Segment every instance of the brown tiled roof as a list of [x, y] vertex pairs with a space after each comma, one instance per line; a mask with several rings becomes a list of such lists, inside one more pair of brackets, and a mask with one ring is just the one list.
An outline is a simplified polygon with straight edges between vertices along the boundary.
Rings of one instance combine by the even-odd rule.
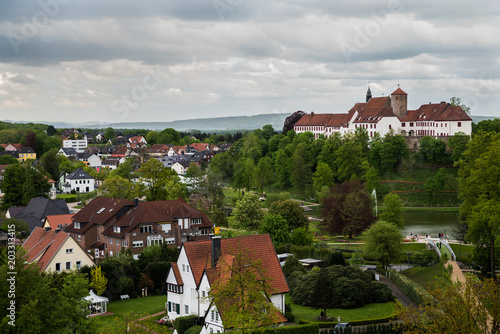
[[[264, 234], [222, 239], [221, 240], [221, 254], [229, 254], [234, 255], [238, 252], [244, 252], [249, 256], [252, 261], [261, 260], [263, 269], [264, 267], [267, 271], [266, 275], [272, 280], [270, 283], [275, 293], [284, 293], [289, 291], [287, 283], [280, 265], [272, 242], [268, 234]], [[204, 270], [210, 266], [211, 241], [195, 241], [183, 243], [196, 283], [200, 283]]]
[[400, 88], [396, 89], [391, 95], [409, 95], [405, 92]]
[[[137, 207], [132, 207], [124, 214], [104, 230], [103, 234], [118, 237], [130, 232], [140, 224], [147, 224], [163, 222], [172, 222], [177, 221], [178, 218], [184, 218], [188, 217], [193, 218], [201, 218], [203, 223], [195, 225], [198, 227], [213, 227], [212, 223], [206, 214], [199, 210], [186, 204], [184, 200], [181, 198], [177, 200], [171, 200], [147, 202], [140, 202]], [[119, 226], [126, 227], [119, 233], [113, 232], [113, 226]]]
[[78, 233], [83, 233], [89, 229], [94, 224], [105, 224], [114, 218], [117, 212], [125, 206], [133, 206], [133, 202], [125, 199], [120, 199], [104, 197], [97, 197], [90, 202], [72, 217], [73, 222], [86, 223], [79, 229], [74, 229], [74, 224], [71, 225], [65, 230]]
[[451, 104], [443, 102], [444, 103], [426, 104], [422, 105], [419, 109], [415, 110], [409, 110], [406, 116], [400, 119], [402, 122], [415, 121], [472, 121], [471, 117], [459, 106], [451, 106]]
[[348, 118], [349, 114], [331, 114], [331, 116], [328, 122], [327, 126], [330, 127], [338, 127], [342, 126], [343, 123], [348, 122], [348, 120], [345, 120]]
[[395, 115], [390, 108], [364, 108], [363, 110], [359, 112], [359, 113], [353, 121], [353, 123], [377, 123], [384, 117], [396, 117]]
[[171, 148], [163, 144], [155, 144], [153, 145], [147, 149], [148, 152], [153, 153], [168, 153], [168, 152], [170, 149]]
[[128, 150], [128, 148], [123, 146], [117, 146], [113, 151], [111, 154], [113, 156], [125, 156]]
[[31, 262], [41, 255], [40, 259], [37, 262], [43, 272], [62, 245], [70, 235], [67, 233], [61, 231], [57, 233], [53, 230], [46, 231], [43, 228], [37, 227], [28, 238], [23, 245], [23, 247], [27, 252], [26, 257], [28, 262]]
[[72, 220], [71, 218], [75, 215], [73, 214], [65, 214], [61, 215], [47, 215], [46, 220], [49, 224], [52, 230], [53, 230], [57, 229], [60, 224], [63, 228], [66, 224], [68, 226], [72, 224]]
[[298, 122], [294, 124], [297, 126], [326, 126], [328, 123], [332, 114], [319, 114], [313, 113], [315, 114], [307, 114], [303, 115]]
[[389, 96], [384, 96], [386, 97], [376, 97], [370, 98], [369, 102], [364, 103], [360, 103], [360, 105], [361, 109], [370, 108], [390, 108], [391, 106], [391, 102]]
[[180, 273], [180, 271], [176, 262], [172, 262], [172, 267], [176, 281], [178, 285], [183, 285], [183, 282], [182, 277]]

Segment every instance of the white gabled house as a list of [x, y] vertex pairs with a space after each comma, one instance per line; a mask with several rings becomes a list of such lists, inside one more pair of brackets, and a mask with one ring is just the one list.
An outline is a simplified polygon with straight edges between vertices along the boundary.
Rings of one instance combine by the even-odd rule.
[[[209, 300], [210, 282], [207, 272], [216, 268], [218, 259], [227, 256], [231, 257], [239, 252], [245, 253], [253, 261], [260, 260], [263, 266], [267, 271], [266, 275], [270, 278], [273, 291], [269, 299], [280, 312], [285, 313], [285, 294], [289, 289], [271, 240], [268, 234], [223, 239], [215, 237], [208, 241], [196, 241], [183, 243], [177, 261], [173, 263], [166, 279], [167, 287], [167, 308], [169, 319], [175, 319], [181, 316], [196, 315], [204, 321], [202, 332], [211, 333], [224, 332], [223, 318], [213, 303]], [[283, 316], [281, 321], [287, 321]]]

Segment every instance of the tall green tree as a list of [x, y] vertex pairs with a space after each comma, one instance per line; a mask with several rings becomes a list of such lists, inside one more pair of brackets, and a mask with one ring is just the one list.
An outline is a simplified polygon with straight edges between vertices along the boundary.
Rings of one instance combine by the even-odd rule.
[[10, 165], [5, 171], [0, 186], [5, 195], [2, 199], [2, 208], [7, 209], [13, 206], [26, 206], [31, 198], [38, 197], [47, 197], [50, 189], [49, 178], [45, 175], [30, 166]]
[[279, 215], [267, 214], [262, 221], [261, 225], [259, 227], [259, 233], [262, 234], [268, 233], [270, 236], [272, 241], [275, 246], [281, 244], [289, 242], [290, 238], [290, 234], [287, 221]]
[[312, 182], [312, 173], [310, 165], [305, 161], [306, 153], [305, 147], [302, 143], [297, 145], [292, 157], [292, 163], [291, 180], [294, 187], [299, 193], [303, 198], [306, 193], [306, 191]]
[[291, 167], [290, 159], [286, 153], [284, 149], [279, 149], [276, 154], [274, 166], [276, 178], [276, 182], [279, 188], [286, 189], [290, 187], [291, 183], [290, 181]]
[[279, 215], [287, 221], [287, 224], [291, 230], [302, 228], [308, 229], [309, 220], [304, 210], [297, 201], [292, 200], [283, 200], [275, 201], [270, 205], [269, 209], [269, 213], [275, 215]]
[[106, 127], [105, 134], [105, 139], [108, 140], [114, 140], [116, 136], [114, 129], [110, 127], [108, 127], [107, 129]]
[[500, 178], [500, 166], [498, 163], [498, 159], [500, 152], [500, 135], [495, 133], [484, 133], [475, 136], [471, 141], [468, 148], [463, 154], [463, 160], [460, 161], [459, 177], [460, 197], [463, 201], [460, 211], [461, 219], [467, 221], [469, 228], [467, 239], [474, 243], [477, 248], [489, 248], [489, 255], [490, 259], [489, 264], [493, 278], [497, 277], [495, 273], [496, 259], [496, 250], [495, 246], [498, 241], [498, 237], [500, 234], [500, 187], [498, 187], [498, 181]]
[[431, 163], [438, 164], [442, 164], [447, 162], [449, 158], [446, 149], [446, 144], [441, 140], [433, 138], [429, 136], [426, 136], [421, 139], [420, 144], [420, 150], [423, 154], [426, 160]]
[[383, 204], [383, 210], [380, 215], [380, 219], [393, 224], [398, 227], [404, 227], [404, 221], [402, 209], [403, 206], [400, 197], [394, 193], [390, 193], [384, 197]]
[[237, 202], [230, 218], [231, 227], [252, 230], [258, 230], [264, 216], [264, 211], [263, 211], [259, 200], [257, 195], [251, 193], [247, 193]]
[[322, 162], [319, 162], [317, 166], [316, 170], [313, 175], [313, 185], [316, 191], [322, 191], [320, 190], [324, 187], [332, 188], [334, 181], [334, 176], [333, 172], [330, 167], [326, 163]]
[[264, 188], [268, 186], [272, 183], [274, 174], [269, 157], [263, 157], [254, 168], [253, 174], [255, 182], [261, 194], [264, 192]]
[[376, 259], [381, 262], [382, 266], [386, 269], [391, 262], [399, 261], [402, 256], [402, 252], [403, 250], [401, 242], [402, 238], [401, 232], [397, 226], [391, 223], [380, 220], [374, 224], [364, 233], [365, 241], [365, 246], [363, 251], [366, 255]]
[[151, 159], [146, 162], [140, 167], [139, 172], [140, 176], [144, 179], [147, 184], [146, 196], [148, 200], [153, 201], [166, 199], [167, 195], [167, 191], [166, 186], [167, 182], [172, 178], [174, 172], [169, 169], [165, 168], [161, 162], [156, 159]]

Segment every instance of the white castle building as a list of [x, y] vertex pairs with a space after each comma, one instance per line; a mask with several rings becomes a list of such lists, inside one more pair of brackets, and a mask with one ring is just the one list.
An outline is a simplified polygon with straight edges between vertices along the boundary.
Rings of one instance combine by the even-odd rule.
[[370, 88], [368, 88], [365, 103], [356, 103], [347, 113], [329, 114], [306, 114], [294, 125], [294, 129], [297, 133], [312, 132], [317, 139], [321, 133], [327, 137], [338, 131], [342, 134], [352, 132], [359, 127], [364, 127], [371, 138], [376, 132], [383, 136], [392, 131], [403, 136], [424, 136], [443, 137], [452, 136], [459, 132], [470, 135], [472, 131], [472, 118], [459, 106], [453, 106], [449, 103], [445, 102], [424, 104], [415, 110], [407, 110], [407, 93], [400, 88], [396, 89], [390, 96], [380, 97], [372, 97]]

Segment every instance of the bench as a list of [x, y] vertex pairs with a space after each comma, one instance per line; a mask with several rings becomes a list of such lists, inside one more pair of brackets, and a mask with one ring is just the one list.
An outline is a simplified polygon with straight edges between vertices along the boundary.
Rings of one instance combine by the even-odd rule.
[[127, 294], [123, 294], [125, 295], [120, 295], [121, 300], [129, 299], [129, 295]]

